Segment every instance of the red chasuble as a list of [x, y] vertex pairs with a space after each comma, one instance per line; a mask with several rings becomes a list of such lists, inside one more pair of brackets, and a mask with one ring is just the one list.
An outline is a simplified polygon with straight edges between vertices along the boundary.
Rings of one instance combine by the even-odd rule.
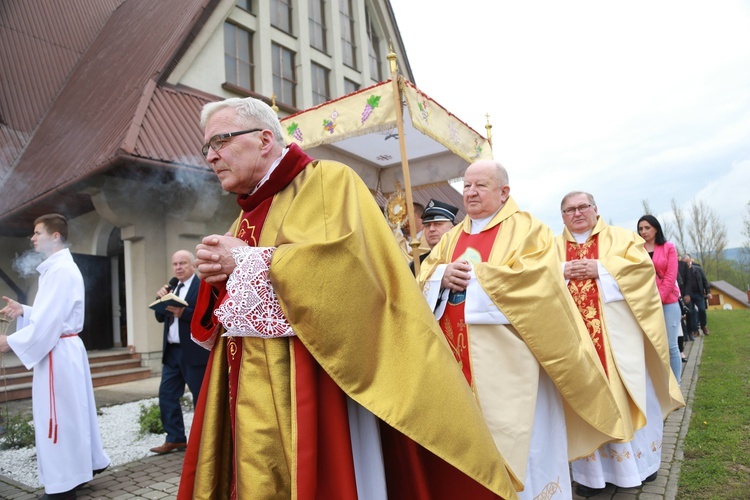
[[[441, 328], [468, 383], [472, 386], [472, 376], [468, 343], [468, 333], [464, 311], [466, 292], [450, 292], [445, 311], [439, 322]], [[475, 234], [461, 233], [453, 252], [452, 259], [453, 263], [464, 254], [467, 249], [476, 251], [481, 257], [482, 262], [487, 262], [494, 243], [501, 223], [488, 230]]]
[[[595, 279], [570, 279], [568, 285], [569, 290], [585, 324], [605, 372], [607, 374], [607, 367], [603, 333], [602, 328], [602, 316], [600, 308], [598, 284]], [[566, 261], [585, 259], [598, 259], [598, 234], [591, 236], [584, 244], [566, 241]]]

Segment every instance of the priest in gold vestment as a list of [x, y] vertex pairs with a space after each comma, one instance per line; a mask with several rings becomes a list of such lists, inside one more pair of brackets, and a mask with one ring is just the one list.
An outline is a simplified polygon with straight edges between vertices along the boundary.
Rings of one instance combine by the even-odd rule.
[[577, 494], [586, 497], [601, 493], [607, 482], [627, 489], [655, 480], [661, 461], [663, 419], [672, 411], [685, 405], [678, 384], [670, 368], [668, 344], [660, 297], [656, 287], [654, 267], [641, 238], [632, 231], [607, 225], [599, 215], [593, 194], [576, 191], [568, 194], [562, 199], [561, 210], [565, 230], [557, 239], [558, 254], [568, 286], [610, 382], [610, 386], [624, 417], [623, 421], [632, 440], [604, 445], [589, 455], [573, 462], [572, 472]]
[[206, 104], [202, 116], [206, 143], [202, 151], [226, 191], [237, 193], [241, 213], [230, 234], [206, 236], [196, 250], [196, 268], [206, 284], [200, 289], [192, 325], [193, 339], [212, 351], [189, 438], [178, 498], [232, 499], [305, 498], [379, 499], [390, 498], [515, 498], [514, 485], [472, 395], [452, 360], [439, 328], [402, 259], [388, 227], [366, 186], [351, 169], [339, 163], [313, 160], [294, 144], [286, 147], [277, 117], [265, 103], [249, 98]]
[[588, 454], [605, 442], [625, 437], [619, 412], [596, 354], [581, 332], [584, 328], [565, 286], [550, 230], [526, 212], [522, 212], [509, 194], [508, 176], [501, 164], [484, 159], [469, 166], [464, 177], [464, 204], [468, 217], [444, 236], [423, 263], [419, 281], [461, 368], [478, 401], [497, 446], [514, 474], [524, 482], [521, 498], [568, 498], [572, 496], [568, 461]]

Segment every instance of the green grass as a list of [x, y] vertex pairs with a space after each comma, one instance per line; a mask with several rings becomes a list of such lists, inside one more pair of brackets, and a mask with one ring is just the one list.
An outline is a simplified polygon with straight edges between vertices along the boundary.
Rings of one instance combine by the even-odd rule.
[[750, 311], [709, 311], [708, 324], [712, 335], [703, 340], [703, 348], [689, 429], [684, 445], [684, 460], [682, 464], [677, 499], [750, 499]]

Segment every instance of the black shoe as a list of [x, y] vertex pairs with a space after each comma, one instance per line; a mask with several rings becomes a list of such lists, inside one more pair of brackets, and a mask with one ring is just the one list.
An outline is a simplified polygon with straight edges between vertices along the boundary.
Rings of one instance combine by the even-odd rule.
[[681, 359], [683, 363], [687, 363], [688, 359], [684, 357], [682, 358]]
[[581, 484], [577, 484], [575, 491], [576, 495], [588, 498], [599, 494], [604, 492], [605, 488], [592, 488]]
[[39, 500], [71, 500], [76, 498], [75, 487], [74, 489], [61, 493], [50, 494], [46, 493], [42, 496], [41, 496]]
[[111, 464], [111, 463], [109, 464], [103, 468], [93, 470], [93, 476], [95, 476], [105, 471]]
[[653, 482], [657, 477], [658, 473], [658, 471], [650, 475], [646, 478], [643, 481], [643, 483]]

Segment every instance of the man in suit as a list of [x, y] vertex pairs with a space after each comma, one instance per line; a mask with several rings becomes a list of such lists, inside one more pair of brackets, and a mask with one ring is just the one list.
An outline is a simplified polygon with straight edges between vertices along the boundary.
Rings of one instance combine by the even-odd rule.
[[681, 291], [685, 303], [692, 313], [688, 317], [691, 333], [691, 337], [700, 335], [701, 331], [705, 335], [709, 335], [709, 331], [707, 327], [706, 304], [706, 299], [711, 299], [710, 286], [705, 274], [700, 265], [695, 262], [688, 253], [683, 256], [684, 265], [680, 268], [681, 278], [683, 284]]
[[[165, 314], [155, 312], [157, 321], [164, 324], [162, 367], [162, 376], [159, 391], [159, 402], [162, 424], [167, 436], [164, 444], [150, 449], [152, 453], [162, 454], [186, 448], [186, 438], [180, 400], [184, 393], [186, 382], [191, 392], [194, 403], [197, 402], [209, 354], [207, 350], [195, 343], [191, 338], [190, 326], [198, 291], [200, 280], [195, 274], [193, 264], [195, 257], [186, 250], [178, 250], [172, 257], [172, 268], [178, 283], [173, 293], [188, 303], [188, 307], [168, 306]], [[157, 297], [162, 297], [171, 291], [169, 285], [164, 285], [157, 293]]]

